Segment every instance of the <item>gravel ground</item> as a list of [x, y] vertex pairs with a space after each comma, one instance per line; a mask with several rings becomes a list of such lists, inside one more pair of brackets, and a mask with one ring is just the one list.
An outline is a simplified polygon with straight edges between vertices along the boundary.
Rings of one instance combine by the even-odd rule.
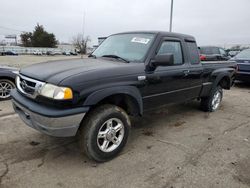
[[250, 187], [250, 97], [249, 93], [250, 88], [243, 85], [238, 85], [230, 91], [226, 91], [221, 109], [214, 113], [205, 113], [198, 110], [199, 103], [195, 101], [182, 105], [162, 108], [148, 113], [142, 118], [134, 119], [132, 131], [129, 142], [123, 152], [115, 159], [107, 163], [97, 164], [87, 159], [83, 154], [79, 153], [77, 142], [75, 138], [55, 138], [44, 135], [26, 126], [12, 111], [10, 101], [0, 104], [0, 155], [0, 188], [19, 187], [113, 187], [195, 187], [199, 188], [206, 187], [224, 187], [229, 188], [244, 187]]
[[10, 101], [0, 102], [0, 188], [47, 187], [88, 187], [93, 188], [106, 187], [110, 188], [127, 187], [136, 188], [140, 187], [147, 188], [151, 187], [168, 188], [190, 187], [205, 188], [223, 187], [228, 188], [246, 188], [250, 186], [250, 86], [242, 84], [237, 84], [232, 90], [225, 92], [221, 108], [216, 113], [205, 113], [199, 110], [199, 103], [195, 101], [185, 104], [161, 108], [147, 113], [144, 117], [133, 119], [132, 124], [132, 129], [129, 141], [122, 153], [116, 158], [108, 162], [99, 164], [89, 160], [79, 152], [76, 138], [55, 138], [44, 135], [26, 126], [13, 111]]

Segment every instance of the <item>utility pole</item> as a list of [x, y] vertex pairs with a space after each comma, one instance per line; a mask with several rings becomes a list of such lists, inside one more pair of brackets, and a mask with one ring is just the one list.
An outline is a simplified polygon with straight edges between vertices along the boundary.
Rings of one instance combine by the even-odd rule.
[[84, 39], [85, 31], [85, 24], [86, 14], [85, 9], [83, 15], [82, 29], [82, 35]]
[[82, 37], [81, 44], [82, 42], [81, 47], [82, 45], [81, 54], [81, 60], [83, 57], [83, 53], [85, 41], [84, 36], [85, 38], [84, 34], [85, 36], [85, 20], [86, 14], [84, 9], [83, 17], [82, 30]]
[[173, 0], [171, 0], [171, 5], [170, 18], [170, 23], [169, 32], [172, 32], [172, 28], [173, 14]]

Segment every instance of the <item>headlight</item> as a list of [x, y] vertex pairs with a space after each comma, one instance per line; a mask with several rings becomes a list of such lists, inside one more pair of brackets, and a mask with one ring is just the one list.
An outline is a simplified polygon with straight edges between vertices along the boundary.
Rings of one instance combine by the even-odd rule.
[[62, 100], [73, 99], [73, 94], [71, 89], [66, 87], [60, 87], [50, 84], [46, 84], [39, 90], [39, 94], [46, 97], [58, 100]]

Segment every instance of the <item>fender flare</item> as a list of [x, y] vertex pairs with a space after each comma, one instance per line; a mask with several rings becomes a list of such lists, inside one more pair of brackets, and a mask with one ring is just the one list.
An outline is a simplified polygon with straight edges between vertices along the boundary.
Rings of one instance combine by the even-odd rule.
[[16, 75], [14, 73], [2, 72], [1, 73], [0, 79], [7, 79], [12, 81], [16, 81], [15, 80]]
[[213, 82], [212, 89], [214, 89], [224, 77], [228, 78], [230, 82], [230, 86], [231, 84], [231, 80], [230, 73], [226, 72], [225, 73], [221, 72], [220, 73], [212, 75], [214, 77], [215, 77]]
[[140, 92], [136, 87], [132, 86], [115, 86], [117, 87], [112, 87], [104, 89], [99, 90], [94, 92], [88, 96], [84, 102], [83, 106], [89, 106], [97, 104], [99, 102], [107, 97], [114, 95], [121, 94], [125, 94], [129, 96], [130, 96], [136, 101], [139, 108], [139, 114], [142, 115], [143, 113], [143, 104], [142, 97]]

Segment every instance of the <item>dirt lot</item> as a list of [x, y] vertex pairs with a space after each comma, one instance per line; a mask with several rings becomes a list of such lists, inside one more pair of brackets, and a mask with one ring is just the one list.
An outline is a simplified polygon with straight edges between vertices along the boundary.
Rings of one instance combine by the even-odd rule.
[[87, 159], [84, 155], [79, 153], [76, 138], [55, 138], [44, 135], [28, 127], [13, 113], [10, 101], [0, 103], [0, 188], [21, 187], [94, 187], [107, 187], [111, 188], [124, 187], [155, 187], [159, 188], [192, 187], [202, 188], [207, 187], [245, 188], [250, 186], [250, 87], [243, 84], [238, 84], [232, 90], [225, 92], [223, 103], [219, 111], [212, 113], [206, 113], [199, 111], [199, 103], [196, 101], [185, 104], [159, 109], [148, 113], [142, 118], [134, 119], [129, 142], [123, 152], [115, 159], [107, 163], [97, 164]]

